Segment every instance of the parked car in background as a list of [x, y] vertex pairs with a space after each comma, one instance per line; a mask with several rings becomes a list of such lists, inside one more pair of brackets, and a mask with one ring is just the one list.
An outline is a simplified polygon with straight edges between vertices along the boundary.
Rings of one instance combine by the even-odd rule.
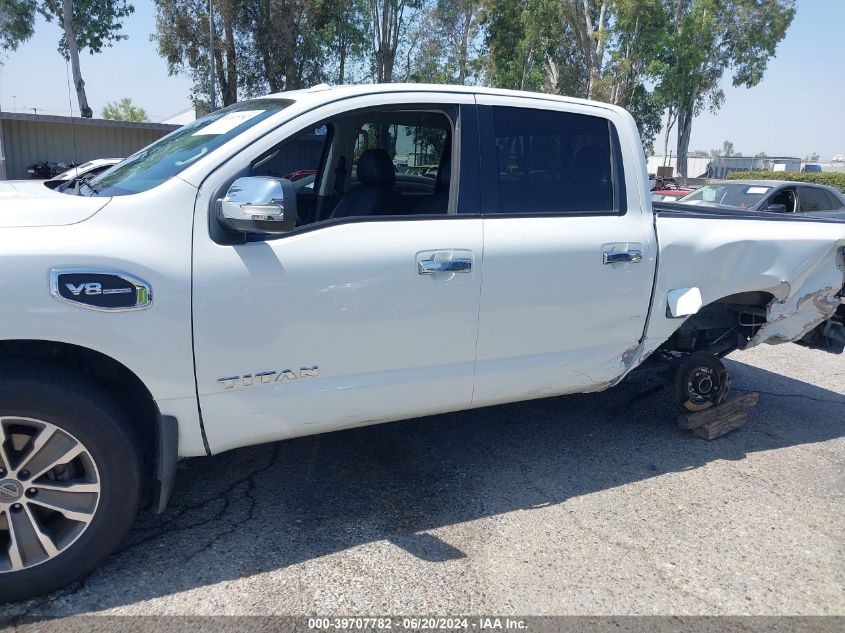
[[70, 168], [75, 167], [73, 163], [69, 165], [62, 162], [57, 163], [50, 161], [38, 161], [27, 166], [27, 172], [32, 179], [46, 179], [53, 178]]
[[821, 173], [822, 171], [821, 165], [817, 164], [810, 163], [805, 165], [801, 168], [801, 172], [810, 173]]
[[734, 180], [707, 184], [682, 198], [677, 202], [687, 205], [716, 205], [728, 208], [787, 213], [797, 213], [845, 220], [845, 196], [835, 188], [823, 185], [788, 181], [762, 180]]
[[292, 172], [284, 176], [284, 178], [293, 182], [306, 178], [310, 176], [315, 176], [317, 170], [311, 169], [301, 169]]
[[94, 159], [73, 167], [45, 181], [44, 185], [52, 189], [56, 189], [61, 191], [69, 189], [75, 189], [83, 180], [91, 178], [103, 172], [113, 166], [121, 162], [123, 158], [105, 158], [101, 159]]

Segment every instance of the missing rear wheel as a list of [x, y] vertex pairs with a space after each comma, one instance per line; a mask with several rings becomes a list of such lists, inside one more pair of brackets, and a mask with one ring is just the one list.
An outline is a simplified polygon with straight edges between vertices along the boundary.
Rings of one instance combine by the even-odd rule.
[[674, 386], [676, 399], [681, 407], [689, 411], [700, 411], [721, 403], [727, 395], [730, 389], [730, 377], [722, 363], [715, 355], [698, 352], [690, 355], [679, 365], [675, 375]]

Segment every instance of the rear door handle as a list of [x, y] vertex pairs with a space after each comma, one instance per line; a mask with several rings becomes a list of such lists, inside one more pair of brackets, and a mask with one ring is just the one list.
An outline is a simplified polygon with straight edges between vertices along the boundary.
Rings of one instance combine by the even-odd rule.
[[472, 260], [468, 258], [460, 258], [448, 260], [436, 260], [430, 259], [418, 261], [418, 274], [425, 275], [439, 273], [467, 273], [471, 271], [472, 267]]
[[620, 252], [606, 251], [603, 252], [603, 264], [626, 263], [638, 263], [642, 261], [642, 251], [638, 250], [629, 250]]

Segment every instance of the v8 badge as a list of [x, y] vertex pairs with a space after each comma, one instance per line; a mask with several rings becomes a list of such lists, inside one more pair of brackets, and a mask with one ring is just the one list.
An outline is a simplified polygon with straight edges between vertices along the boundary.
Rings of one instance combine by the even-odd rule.
[[152, 293], [150, 285], [141, 279], [124, 272], [101, 269], [53, 269], [50, 274], [51, 293], [57, 300], [91, 309], [105, 311], [119, 311], [138, 310], [150, 307], [152, 300]]

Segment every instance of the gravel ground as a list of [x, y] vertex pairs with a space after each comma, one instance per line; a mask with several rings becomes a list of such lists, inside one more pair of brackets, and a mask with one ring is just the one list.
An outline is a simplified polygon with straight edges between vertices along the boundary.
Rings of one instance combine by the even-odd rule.
[[3, 617], [82, 614], [474, 614], [845, 614], [845, 359], [785, 344], [734, 354], [729, 362], [737, 391], [759, 390], [760, 402], [746, 427], [712, 442], [697, 439], [675, 428], [675, 410], [667, 393], [650, 391], [653, 383], [632, 380], [606, 393], [534, 401], [300, 439], [181, 462], [174, 500], [164, 516], [143, 515], [122, 550], [86, 580], [48, 597], [5, 607]]

